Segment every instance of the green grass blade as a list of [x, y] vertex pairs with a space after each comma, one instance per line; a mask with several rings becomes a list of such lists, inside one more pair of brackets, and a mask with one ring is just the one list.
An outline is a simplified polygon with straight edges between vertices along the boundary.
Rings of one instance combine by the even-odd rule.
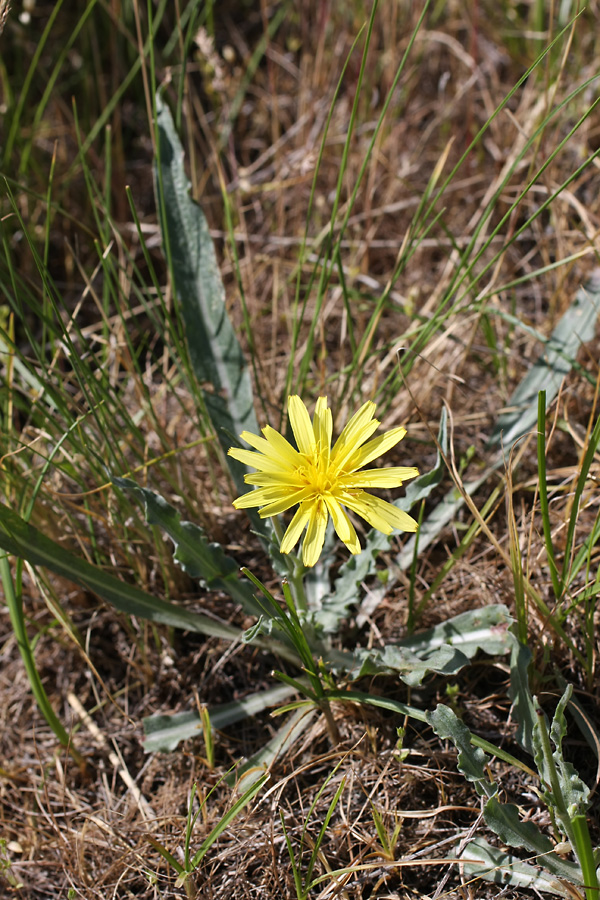
[[600, 415], [595, 424], [582, 460], [573, 498], [566, 537], [562, 573], [562, 584], [568, 584], [571, 565], [575, 533], [582, 495], [587, 481], [590, 469], [600, 442]]
[[221, 834], [240, 813], [256, 795], [270, 778], [269, 773], [265, 773], [243, 793], [212, 830], [192, 859], [191, 864], [192, 868], [196, 868], [211, 847]]
[[538, 420], [537, 443], [538, 477], [539, 497], [544, 539], [554, 592], [556, 600], [560, 600], [564, 586], [559, 577], [555, 558], [549, 512], [546, 471], [546, 441], [545, 432], [546, 410], [546, 390], [540, 390], [538, 396]]
[[7, 169], [15, 142], [22, 124], [22, 115], [29, 96], [32, 81], [54, 24], [59, 14], [64, 0], [59, 0], [54, 5], [41, 37], [38, 42], [22, 87], [17, 104], [12, 116], [11, 122], [5, 142], [1, 168]]
[[[69, 747], [71, 743], [69, 735], [55, 713], [45, 690], [40, 676], [36, 666], [34, 656], [25, 625], [22, 598], [16, 594], [12, 575], [6, 554], [0, 552], [0, 577], [12, 627], [34, 697], [41, 712], [62, 746]], [[72, 748], [74, 755], [80, 760], [79, 754]]]
[[306, 882], [310, 890], [312, 886], [311, 881], [313, 872], [320, 853], [322, 844], [327, 832], [331, 818], [340, 800], [346, 784], [346, 777], [343, 777], [329, 805], [310, 857], [306, 875]]

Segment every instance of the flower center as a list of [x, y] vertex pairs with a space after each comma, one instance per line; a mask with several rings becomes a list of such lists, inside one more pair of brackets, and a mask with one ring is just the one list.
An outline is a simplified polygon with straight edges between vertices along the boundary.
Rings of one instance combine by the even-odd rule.
[[331, 466], [325, 468], [322, 461], [308, 460], [308, 465], [299, 471], [300, 476], [307, 486], [312, 488], [316, 494], [322, 495], [331, 491], [335, 481], [335, 472]]

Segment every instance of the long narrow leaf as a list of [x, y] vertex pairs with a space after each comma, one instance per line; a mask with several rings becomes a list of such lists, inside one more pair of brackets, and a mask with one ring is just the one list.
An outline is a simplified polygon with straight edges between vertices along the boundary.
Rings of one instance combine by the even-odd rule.
[[220, 835], [239, 814], [242, 810], [253, 798], [270, 778], [269, 773], [264, 773], [261, 777], [251, 784], [226, 813], [212, 830], [194, 856], [191, 862], [192, 867], [196, 868], [202, 859]]
[[523, 862], [513, 855], [503, 850], [493, 847], [482, 838], [477, 838], [461, 851], [457, 850], [460, 857], [465, 876], [469, 879], [481, 878], [494, 883], [517, 888], [529, 888], [533, 890], [570, 898], [574, 896], [569, 887], [540, 869]]
[[[146, 717], [143, 721], [145, 735], [144, 748], [146, 752], [172, 752], [180, 742], [200, 735], [202, 727], [200, 716], [196, 710], [170, 715], [157, 715]], [[286, 685], [277, 685], [266, 690], [251, 694], [241, 699], [209, 708], [210, 725], [214, 730], [219, 730], [229, 725], [263, 711], [282, 702], [295, 693], [297, 688]]]
[[580, 345], [594, 338], [596, 320], [600, 312], [600, 270], [596, 270], [588, 281], [577, 293], [573, 302], [561, 318], [537, 360], [509, 399], [507, 411], [499, 416], [488, 442], [489, 447], [497, 446], [502, 442], [506, 454], [519, 438], [535, 427], [538, 414], [538, 391], [546, 390], [546, 407], [553, 401], [565, 376], [569, 373], [575, 362]]
[[239, 637], [240, 631], [224, 623], [178, 607], [174, 604], [157, 598], [134, 586], [121, 581], [68, 551], [26, 522], [4, 504], [0, 504], [0, 546], [6, 551], [24, 559], [34, 566], [43, 566], [98, 595], [124, 613], [183, 629], [232, 640]]
[[193, 578], [201, 579], [209, 590], [223, 590], [242, 606], [245, 612], [260, 617], [261, 610], [255, 599], [251, 584], [238, 578], [239, 565], [234, 559], [226, 555], [218, 543], [208, 541], [200, 528], [193, 523], [181, 520], [180, 513], [159, 494], [149, 489], [138, 486], [132, 479], [113, 477], [112, 482], [119, 488], [133, 493], [143, 501], [147, 523], [151, 525], [158, 525], [169, 535], [175, 546], [174, 558], [185, 572]]
[[[157, 200], [162, 236], [172, 268], [176, 292], [182, 308], [190, 357], [199, 385], [210, 383], [212, 390], [202, 389], [204, 402], [218, 438], [225, 453], [231, 444], [231, 439], [246, 429], [257, 434], [258, 426], [254, 411], [251, 381], [241, 348], [226, 310], [224, 289], [206, 219], [201, 209], [190, 197], [190, 183], [184, 170], [184, 153], [168, 107], [158, 94], [156, 100], [159, 152], [157, 171]], [[239, 492], [246, 490], [243, 479], [246, 468], [231, 457], [226, 457]]]

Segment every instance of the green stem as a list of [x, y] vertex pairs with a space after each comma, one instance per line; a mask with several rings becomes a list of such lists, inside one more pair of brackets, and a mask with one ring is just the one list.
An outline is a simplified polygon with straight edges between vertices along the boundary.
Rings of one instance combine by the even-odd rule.
[[85, 766], [84, 760], [72, 745], [71, 739], [53, 710], [36, 667], [34, 657], [26, 630], [23, 612], [22, 597], [15, 593], [13, 580], [7, 555], [3, 553], [0, 557], [0, 576], [12, 626], [31, 687], [32, 692], [38, 705], [48, 724], [63, 747], [66, 747], [80, 766]]
[[[427, 724], [427, 713], [419, 709], [395, 700], [354, 690], [334, 689], [336, 690], [326, 690], [325, 695], [326, 699], [344, 702], [353, 702], [370, 705], [389, 710], [403, 716], [409, 717]], [[472, 745], [522, 771], [534, 779], [538, 778], [538, 774], [527, 765], [499, 747], [478, 736], [471, 733], [469, 738]]]
[[[309, 611], [308, 603], [304, 587], [303, 579], [306, 569], [299, 558], [294, 554], [284, 554], [287, 558], [288, 568], [288, 574], [287, 579], [291, 587], [296, 608], [305, 612]], [[283, 528], [278, 516], [273, 516], [272, 521], [274, 531], [281, 547], [284, 535]]]
[[551, 749], [548, 731], [542, 710], [537, 708], [539, 734], [541, 739], [543, 754], [556, 810], [573, 851], [581, 868], [585, 893], [587, 900], [598, 900], [600, 893], [593, 851], [586, 818], [584, 814], [577, 814], [570, 817], [561, 789], [560, 781]]
[[545, 545], [555, 597], [557, 601], [561, 599], [564, 587], [559, 576], [555, 558], [549, 515], [549, 508], [547, 491], [545, 431], [546, 399], [546, 390], [540, 390], [538, 394], [538, 421], [537, 444], [539, 497]]
[[304, 574], [306, 570], [301, 561], [295, 557], [293, 570], [288, 579], [290, 585], [294, 596], [296, 607], [306, 613], [309, 612], [308, 602], [304, 588]]
[[538, 707], [536, 711], [538, 719], [538, 727], [547, 774], [550, 780], [550, 786], [556, 810], [568, 839], [574, 850], [576, 850], [576, 840], [572, 825], [572, 820], [568, 813], [562, 792], [559, 778], [552, 752], [547, 726], [543, 711]]
[[575, 848], [582, 872], [584, 888], [587, 900], [597, 900], [600, 896], [600, 888], [597, 875], [593, 849], [589, 832], [587, 821], [585, 815], [575, 815], [572, 820], [572, 824], [576, 842]]
[[281, 546], [284, 534], [282, 526], [278, 516], [273, 516], [272, 519], [273, 528], [275, 532], [277, 538]]

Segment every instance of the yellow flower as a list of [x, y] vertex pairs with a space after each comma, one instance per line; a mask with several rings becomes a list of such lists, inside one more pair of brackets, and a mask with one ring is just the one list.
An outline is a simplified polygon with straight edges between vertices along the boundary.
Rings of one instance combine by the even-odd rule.
[[264, 438], [245, 431], [240, 437], [256, 450], [230, 448], [229, 455], [258, 471], [245, 475], [245, 482], [259, 487], [233, 501], [235, 508], [263, 507], [258, 511], [261, 517], [275, 516], [299, 504], [281, 542], [281, 553], [288, 553], [296, 546], [304, 529], [308, 525], [303, 545], [303, 564], [312, 567], [321, 555], [329, 514], [339, 537], [353, 554], [358, 554], [361, 548], [355, 529], [342, 506], [361, 516], [373, 527], [386, 534], [391, 534], [394, 529], [410, 532], [417, 531], [417, 521], [396, 506], [366, 492], [363, 488], [395, 488], [419, 473], [415, 467], [358, 470], [396, 445], [406, 435], [406, 429], [397, 427], [368, 442], [380, 423], [374, 416], [374, 402], [366, 402], [349, 421], [332, 448], [332, 415], [325, 396], [318, 399], [312, 423], [307, 408], [299, 396], [289, 396], [288, 413], [298, 450], [294, 448], [281, 434], [268, 425], [262, 429]]

